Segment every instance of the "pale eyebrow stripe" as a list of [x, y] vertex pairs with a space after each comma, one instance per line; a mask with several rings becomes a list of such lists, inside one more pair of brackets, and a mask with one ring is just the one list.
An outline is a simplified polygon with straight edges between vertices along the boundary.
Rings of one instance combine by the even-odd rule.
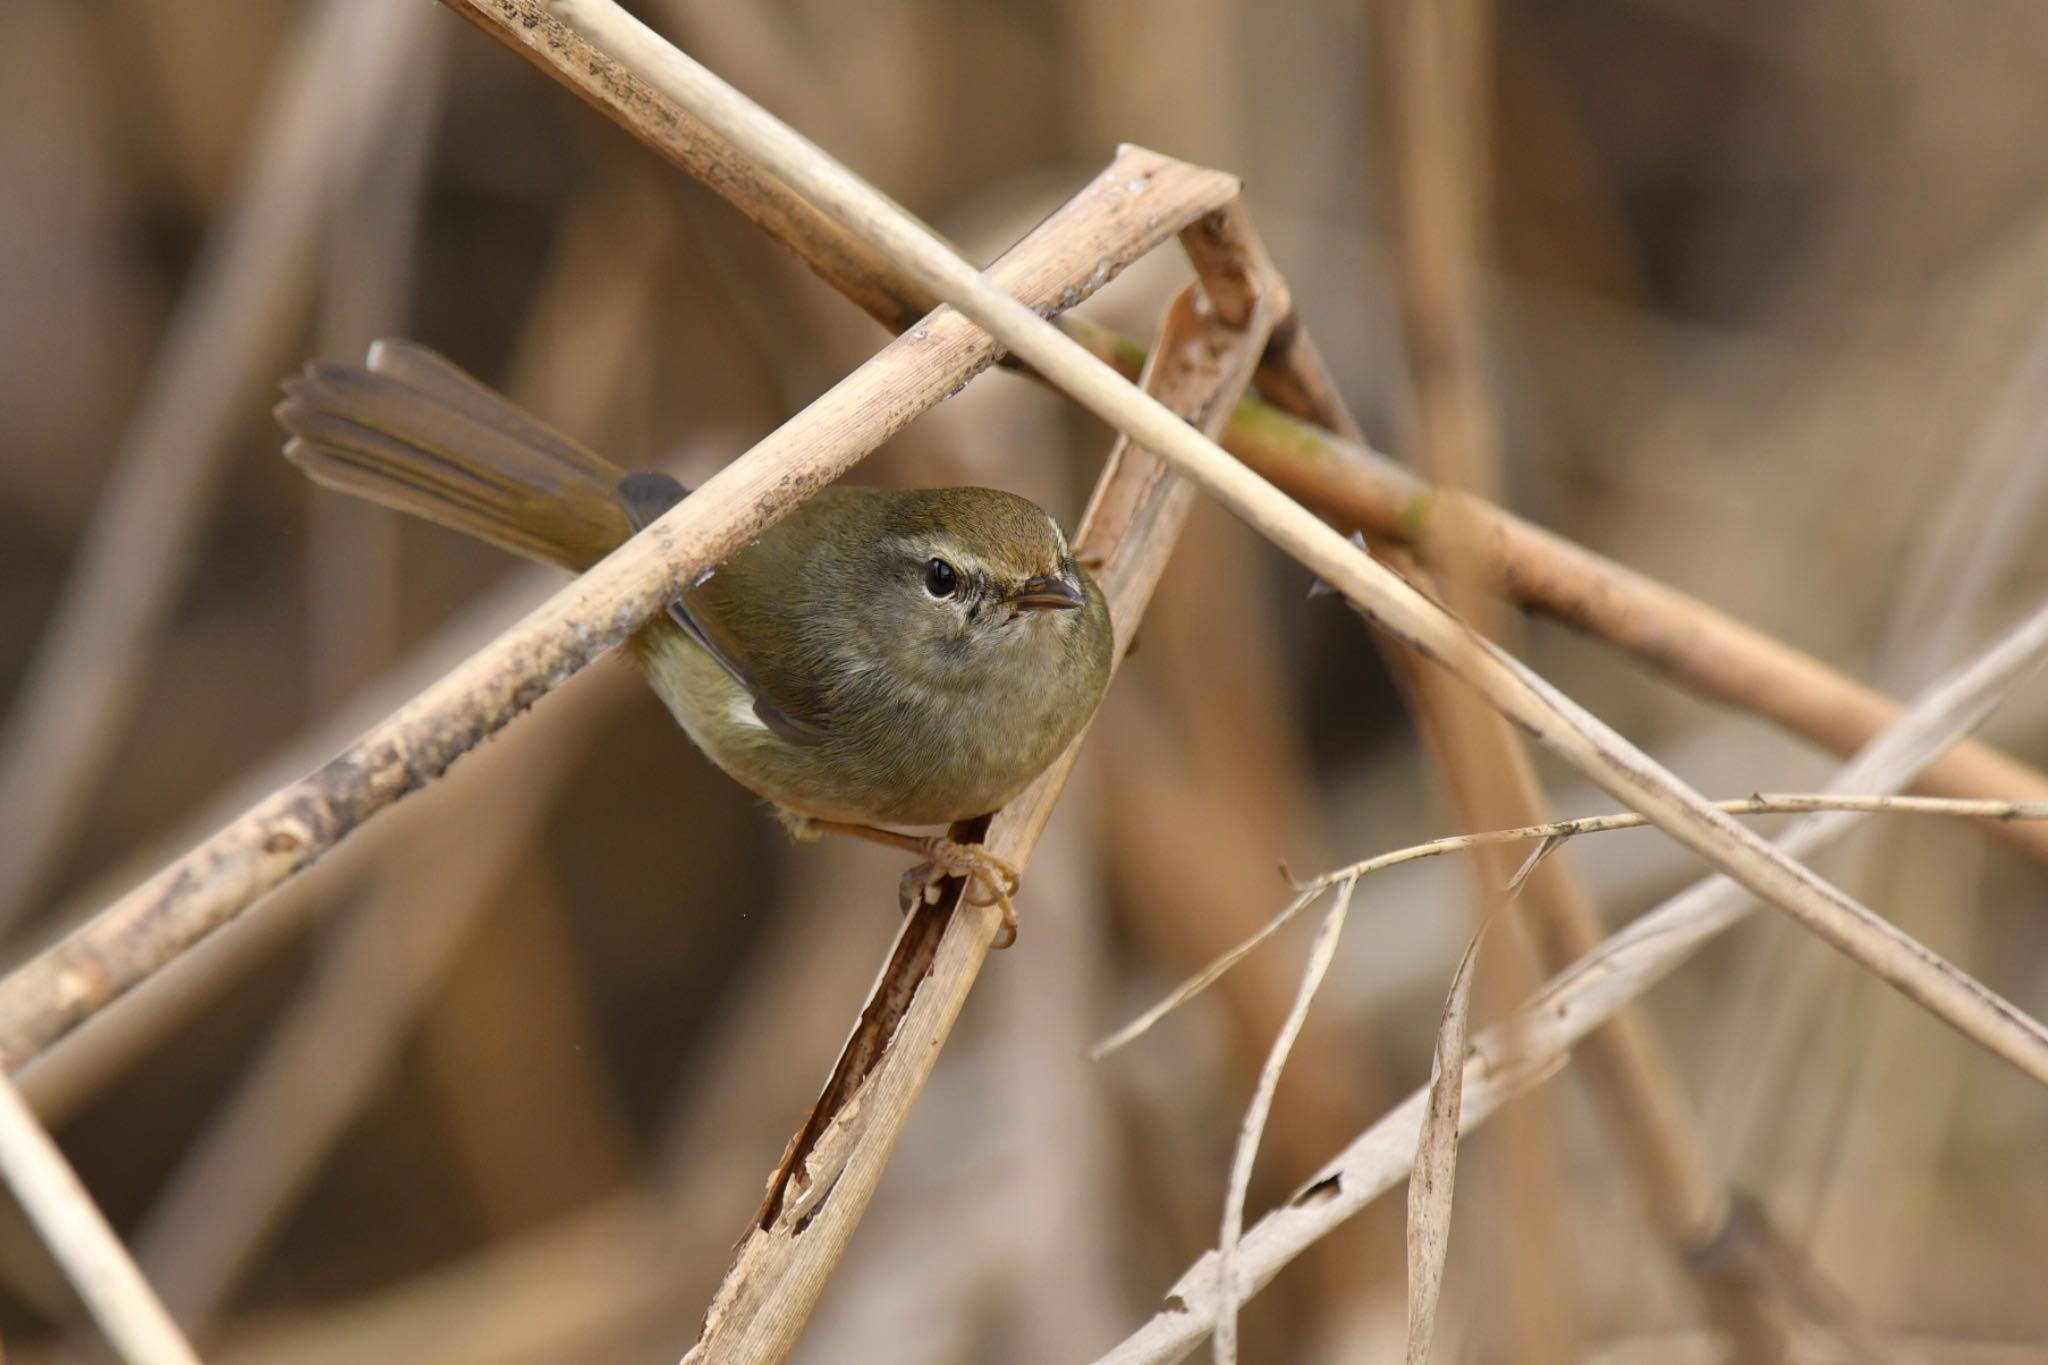
[[985, 561], [957, 546], [941, 546], [929, 537], [892, 534], [880, 537], [879, 543], [893, 551], [920, 562], [933, 557], [942, 558], [964, 577], [978, 581], [993, 581], [995, 574]]

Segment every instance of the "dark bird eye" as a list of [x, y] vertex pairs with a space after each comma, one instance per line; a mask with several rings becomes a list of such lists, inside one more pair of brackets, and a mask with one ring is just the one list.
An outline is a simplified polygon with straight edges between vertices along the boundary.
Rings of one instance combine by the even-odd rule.
[[953, 566], [943, 559], [931, 558], [925, 567], [925, 588], [933, 598], [943, 599], [953, 596], [958, 586], [958, 575]]

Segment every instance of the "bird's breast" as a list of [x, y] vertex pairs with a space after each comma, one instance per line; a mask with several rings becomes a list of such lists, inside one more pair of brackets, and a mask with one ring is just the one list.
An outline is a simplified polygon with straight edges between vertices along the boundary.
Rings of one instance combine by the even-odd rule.
[[865, 654], [844, 654], [818, 665], [831, 674], [817, 692], [824, 704], [812, 719], [825, 733], [817, 744], [794, 744], [771, 731], [753, 712], [752, 698], [682, 632], [658, 621], [635, 639], [637, 656], [652, 685], [700, 749], [735, 780], [775, 804], [814, 818], [879, 825], [936, 825], [989, 813], [1011, 799], [1058, 755], [1086, 717], [1072, 715], [1042, 670], [1024, 661], [921, 675]]

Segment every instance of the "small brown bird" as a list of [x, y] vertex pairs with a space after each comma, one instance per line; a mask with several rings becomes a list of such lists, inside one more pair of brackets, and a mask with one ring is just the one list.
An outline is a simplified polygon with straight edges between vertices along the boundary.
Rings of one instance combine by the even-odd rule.
[[[834, 830], [913, 850], [927, 860], [904, 877], [906, 905], [948, 876], [965, 876], [1009, 915], [1016, 871], [982, 848], [887, 827], [939, 825], [990, 813], [1014, 797], [1064, 750], [1092, 714], [1110, 675], [1113, 640], [1107, 604], [1051, 517], [1028, 500], [986, 487], [898, 491], [833, 485], [795, 509], [633, 637], [630, 650], [654, 688], [698, 746], [729, 775], [773, 804], [799, 838]], [[681, 485], [662, 473], [627, 473], [548, 427], [432, 351], [388, 338], [372, 346], [368, 368], [319, 362], [288, 382], [276, 415], [290, 437], [284, 452], [318, 482], [471, 534], [512, 552], [583, 571], [686, 495]]]

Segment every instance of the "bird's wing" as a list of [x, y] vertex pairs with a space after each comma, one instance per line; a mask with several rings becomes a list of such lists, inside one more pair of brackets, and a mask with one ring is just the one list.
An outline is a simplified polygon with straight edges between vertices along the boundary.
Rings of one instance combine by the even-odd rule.
[[[827, 730], [772, 697], [742, 660], [740, 652], [709, 613], [695, 613], [681, 600], [668, 603], [667, 614], [753, 701], [754, 713], [770, 731], [791, 744], [811, 746], [827, 739]], [[643, 471], [626, 474], [618, 483], [618, 493], [632, 531], [637, 533], [685, 497], [688, 491], [674, 478], [658, 472]]]

